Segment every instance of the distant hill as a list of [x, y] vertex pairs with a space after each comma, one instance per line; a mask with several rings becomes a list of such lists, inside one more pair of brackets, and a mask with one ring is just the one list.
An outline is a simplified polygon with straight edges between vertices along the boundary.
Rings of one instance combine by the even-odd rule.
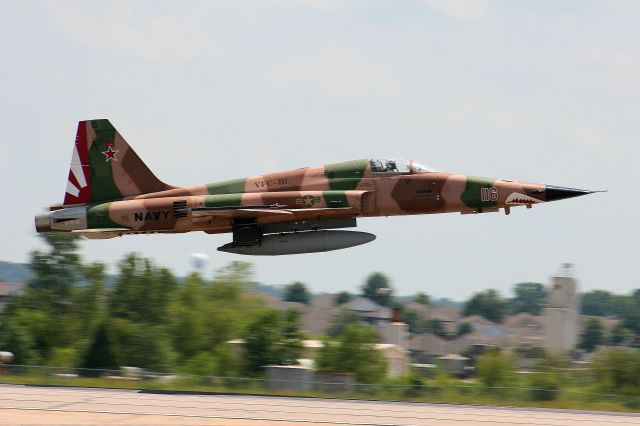
[[284, 296], [286, 286], [282, 285], [275, 285], [255, 283], [255, 291], [259, 293], [265, 294], [269, 294], [282, 299]]
[[435, 306], [439, 306], [450, 307], [458, 310], [462, 310], [464, 306], [464, 302], [461, 302], [453, 301], [447, 298], [440, 298], [438, 299], [432, 300], [432, 304]]
[[[28, 264], [0, 261], [0, 282], [28, 283], [32, 277], [32, 273]], [[277, 297], [283, 298], [285, 285], [271, 285], [255, 283], [256, 291], [260, 293], [271, 294]], [[106, 288], [111, 288], [115, 283], [116, 276], [112, 275], [107, 275], [105, 282]], [[183, 281], [185, 277], [177, 277], [179, 282]]]
[[[32, 273], [28, 264], [0, 261], [0, 281], [23, 283], [28, 283], [32, 276]], [[278, 285], [254, 283], [256, 292], [273, 295], [283, 299], [286, 285]], [[452, 301], [446, 298], [432, 300], [433, 306], [447, 306], [459, 309], [463, 307], [464, 303]], [[107, 275], [105, 282], [106, 288], [111, 288], [115, 283], [116, 276], [112, 275]], [[398, 300], [403, 304], [412, 300], [413, 296], [399, 296]], [[313, 293], [313, 297], [321, 296], [324, 293]], [[178, 281], [181, 282], [186, 278], [178, 276]]]
[[12, 282], [19, 283], [27, 283], [30, 279], [32, 275], [28, 264], [16, 263], [0, 261], [0, 281]]
[[[431, 299], [431, 305], [435, 307], [450, 307], [455, 309], [460, 310], [464, 307], [464, 302], [453, 301], [447, 298], [439, 298], [437, 299]], [[410, 302], [414, 299], [415, 295], [406, 295], [402, 296], [399, 296], [395, 299], [403, 305]]]
[[[33, 274], [28, 264], [7, 262], [5, 261], [0, 261], [0, 282], [28, 283], [31, 279]], [[115, 283], [115, 276], [111, 275], [107, 275], [105, 281], [105, 286], [109, 288]]]

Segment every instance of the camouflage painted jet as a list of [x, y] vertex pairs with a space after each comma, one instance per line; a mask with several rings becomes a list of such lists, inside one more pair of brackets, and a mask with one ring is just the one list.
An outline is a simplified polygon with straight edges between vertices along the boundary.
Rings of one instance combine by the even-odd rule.
[[92, 239], [109, 238], [130, 234], [204, 232], [212, 234], [231, 232], [233, 236], [232, 242], [221, 247], [221, 251], [252, 255], [272, 255], [320, 252], [350, 247], [372, 241], [376, 237], [372, 234], [337, 229], [355, 227], [358, 217], [388, 216], [458, 212], [463, 214], [495, 212], [502, 208], [507, 215], [514, 206], [526, 206], [588, 194], [592, 191], [539, 184], [461, 175], [436, 171], [412, 161], [373, 158], [345, 162], [188, 187], [176, 187], [165, 184], [153, 174], [107, 119], [79, 122], [63, 205], [51, 206], [49, 212], [37, 215], [34, 221], [38, 232], [58, 231], [76, 233]]

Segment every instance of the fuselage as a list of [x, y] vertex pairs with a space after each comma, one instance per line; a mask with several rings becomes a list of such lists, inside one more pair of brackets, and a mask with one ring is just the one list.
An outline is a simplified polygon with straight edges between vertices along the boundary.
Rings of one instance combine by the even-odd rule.
[[[568, 192], [562, 197], [557, 197], [558, 187], [554, 187], [556, 198], [550, 196], [546, 185], [431, 171], [422, 167], [409, 166], [404, 171], [392, 170], [375, 171], [374, 160], [357, 160], [347, 162], [262, 175], [210, 184], [170, 189], [87, 206], [85, 219], [61, 221], [52, 225], [53, 230], [94, 229], [118, 229], [120, 234], [137, 233], [203, 231], [209, 233], [232, 232], [235, 219], [251, 215], [223, 214], [228, 209], [255, 208], [255, 206], [279, 206], [267, 214], [253, 214], [253, 219], [258, 225], [325, 218], [345, 218], [445, 213], [480, 213], [496, 211], [502, 208], [508, 213], [511, 206], [530, 205], [578, 194]], [[216, 209], [220, 214], [197, 215], [193, 213], [199, 209]], [[83, 207], [77, 207], [76, 213], [81, 214]], [[279, 210], [285, 210], [287, 214], [279, 214]]]

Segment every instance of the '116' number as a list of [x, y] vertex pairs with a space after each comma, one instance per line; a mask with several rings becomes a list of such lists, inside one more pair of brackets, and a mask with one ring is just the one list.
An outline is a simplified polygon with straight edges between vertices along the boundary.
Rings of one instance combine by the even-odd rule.
[[493, 187], [489, 188], [481, 188], [481, 201], [484, 202], [497, 201], [498, 197], [498, 193], [497, 188]]

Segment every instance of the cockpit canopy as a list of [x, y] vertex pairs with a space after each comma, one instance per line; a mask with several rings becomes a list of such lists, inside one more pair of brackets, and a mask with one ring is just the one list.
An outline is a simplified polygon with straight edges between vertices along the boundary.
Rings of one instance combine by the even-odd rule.
[[432, 172], [435, 170], [422, 165], [412, 160], [394, 159], [373, 158], [369, 160], [372, 173], [399, 174], [414, 174]]

